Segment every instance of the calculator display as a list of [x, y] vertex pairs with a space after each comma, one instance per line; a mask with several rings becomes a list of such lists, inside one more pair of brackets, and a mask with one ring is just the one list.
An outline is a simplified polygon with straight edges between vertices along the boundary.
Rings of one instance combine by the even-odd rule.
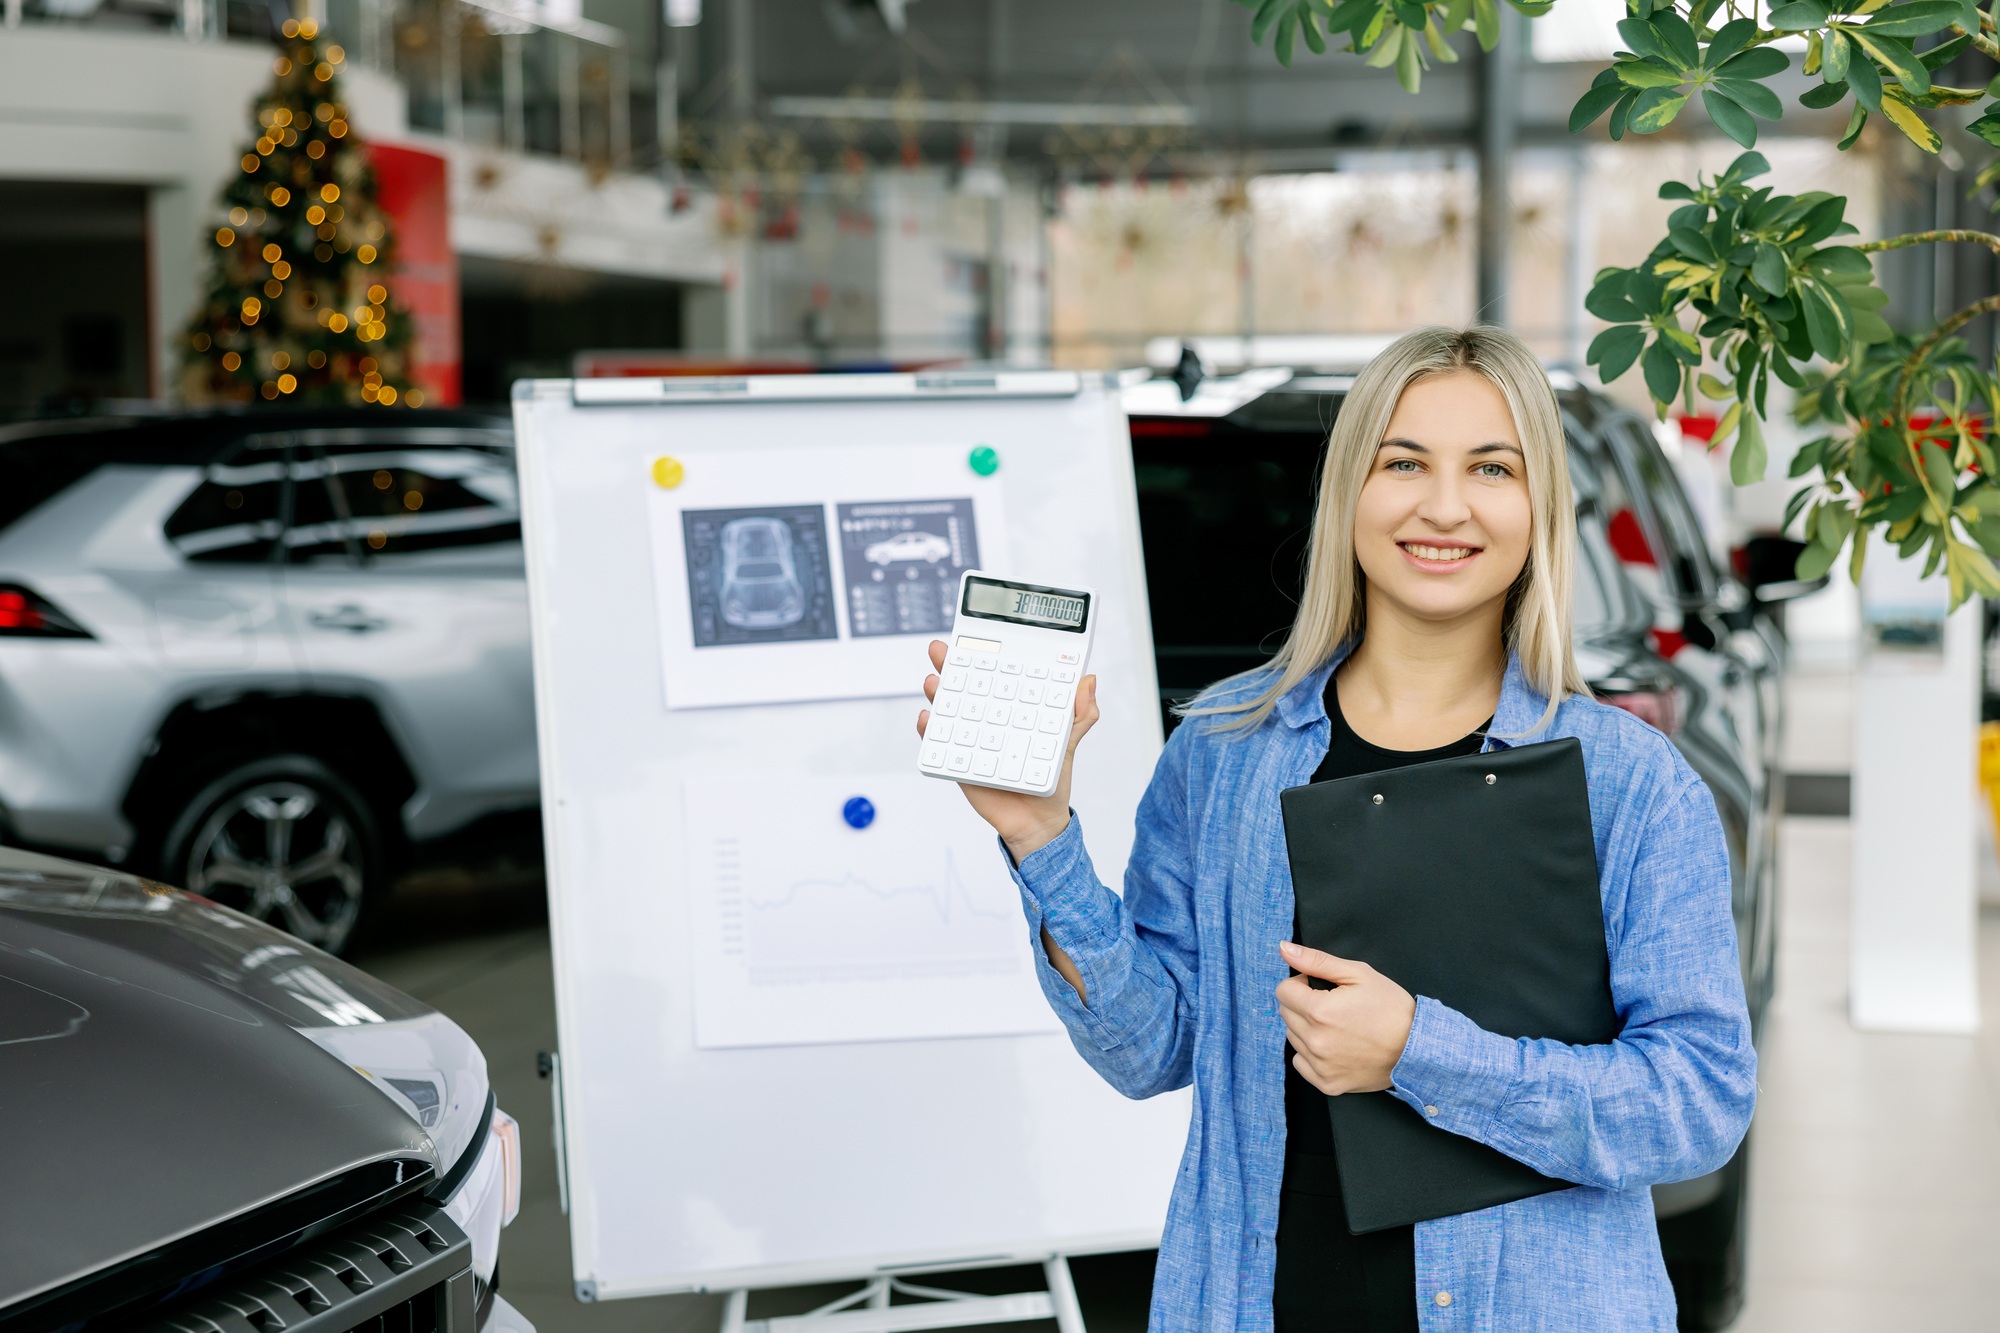
[[1085, 627], [1089, 606], [1089, 595], [1036, 586], [970, 577], [966, 583], [963, 611], [970, 615], [1081, 633]]

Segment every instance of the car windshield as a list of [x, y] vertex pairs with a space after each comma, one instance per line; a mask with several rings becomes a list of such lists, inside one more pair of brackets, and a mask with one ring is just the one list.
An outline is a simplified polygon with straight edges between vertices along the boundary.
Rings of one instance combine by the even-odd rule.
[[739, 577], [746, 579], [768, 579], [782, 577], [783, 567], [775, 562], [764, 561], [741, 565], [738, 571]]

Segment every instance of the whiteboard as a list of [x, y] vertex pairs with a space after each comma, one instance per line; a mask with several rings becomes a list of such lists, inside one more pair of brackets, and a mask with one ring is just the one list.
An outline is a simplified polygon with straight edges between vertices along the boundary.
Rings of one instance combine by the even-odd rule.
[[[1083, 751], [1075, 788], [1100, 876], [1117, 886], [1161, 736], [1129, 441], [1113, 390], [1093, 376], [1043, 372], [972, 377], [810, 376], [714, 381], [537, 381], [516, 386], [560, 1051], [559, 1095], [577, 1291], [592, 1299], [839, 1279], [900, 1267], [1023, 1259], [1157, 1244], [1190, 1110], [1186, 1093], [1127, 1102], [1077, 1057], [1032, 980], [1026, 922], [995, 841], [951, 786], [916, 776], [914, 720], [927, 663], [923, 581], [969, 555], [1007, 577], [1100, 590], [1092, 663], [1109, 706]], [[845, 818], [855, 796], [875, 812], [863, 828]]]

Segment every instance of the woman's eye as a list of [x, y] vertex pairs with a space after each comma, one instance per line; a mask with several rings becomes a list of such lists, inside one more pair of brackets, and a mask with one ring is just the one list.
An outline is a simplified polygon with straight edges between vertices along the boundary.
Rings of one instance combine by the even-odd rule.
[[1503, 479], [1511, 475], [1506, 465], [1498, 463], [1486, 463], [1479, 466], [1477, 470], [1478, 474], [1485, 477], [1497, 479]]
[[1393, 472], [1410, 473], [1420, 470], [1416, 460], [1407, 458], [1392, 459], [1388, 465], [1388, 470]]

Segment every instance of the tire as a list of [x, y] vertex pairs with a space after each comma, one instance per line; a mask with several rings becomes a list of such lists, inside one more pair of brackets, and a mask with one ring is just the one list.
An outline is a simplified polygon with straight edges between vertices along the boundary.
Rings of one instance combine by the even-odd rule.
[[1739, 1315], [1743, 1303], [1748, 1224], [1746, 1203], [1749, 1145], [1747, 1138], [1725, 1168], [1721, 1192], [1712, 1201], [1687, 1213], [1662, 1220], [1658, 1225], [1664, 1258], [1677, 1299], [1679, 1329], [1710, 1333], [1727, 1328]]
[[321, 762], [306, 756], [288, 754], [233, 766], [195, 795], [172, 820], [163, 844], [164, 877], [208, 899], [270, 923], [332, 954], [342, 954], [361, 936], [385, 892], [384, 851], [379, 824], [367, 802], [349, 784]]

